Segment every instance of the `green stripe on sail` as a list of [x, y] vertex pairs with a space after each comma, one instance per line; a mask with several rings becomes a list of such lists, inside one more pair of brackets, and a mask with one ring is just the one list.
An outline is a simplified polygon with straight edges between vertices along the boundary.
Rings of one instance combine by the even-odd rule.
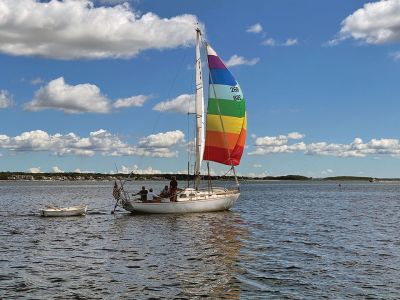
[[[244, 99], [240, 101], [227, 100], [219, 99], [214, 99], [210, 98], [208, 102], [208, 107], [207, 112], [210, 114], [219, 115], [219, 114], [227, 116], [238, 117], [240, 118], [245, 116], [245, 104]], [[219, 106], [219, 111], [218, 108], [218, 104]]]

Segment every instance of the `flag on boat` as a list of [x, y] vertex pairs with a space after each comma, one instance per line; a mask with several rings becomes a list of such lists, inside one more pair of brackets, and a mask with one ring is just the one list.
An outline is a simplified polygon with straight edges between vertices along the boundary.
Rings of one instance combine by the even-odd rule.
[[209, 70], [209, 95], [206, 124], [206, 132], [204, 156], [204, 160], [207, 160], [229, 165], [235, 166], [239, 164], [244, 148], [246, 137], [246, 116], [245, 101], [240, 86], [214, 50], [207, 44], [207, 51]]
[[116, 180], [114, 186], [113, 190], [113, 194], [112, 192], [114, 198], [117, 200], [119, 200], [121, 195], [120, 194], [120, 188], [119, 190]]

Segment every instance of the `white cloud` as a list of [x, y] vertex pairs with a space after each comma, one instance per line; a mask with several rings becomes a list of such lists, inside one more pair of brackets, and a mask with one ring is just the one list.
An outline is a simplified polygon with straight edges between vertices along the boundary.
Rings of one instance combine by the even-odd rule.
[[103, 4], [112, 5], [119, 4], [127, 2], [127, 0], [96, 0], [100, 3]]
[[33, 100], [25, 105], [25, 110], [35, 111], [52, 108], [62, 110], [67, 113], [80, 113], [84, 112], [99, 113], [106, 113], [110, 111], [110, 105], [107, 97], [102, 94], [99, 88], [95, 85], [86, 83], [87, 84], [70, 85], [65, 82], [63, 77], [61, 77], [51, 81], [45, 86], [40, 88], [35, 94]]
[[157, 169], [154, 169], [150, 166], [146, 168], [142, 169], [135, 165], [131, 168], [123, 165], [121, 166], [121, 170], [118, 171], [125, 174], [128, 174], [132, 172], [136, 174], [159, 174], [164, 173]]
[[261, 33], [263, 30], [263, 28], [261, 24], [260, 23], [256, 23], [256, 24], [249, 26], [246, 30], [246, 32], [253, 33]]
[[95, 171], [91, 170], [82, 170], [78, 168], [76, 169], [72, 172], [79, 173], [97, 173]]
[[169, 100], [163, 101], [157, 104], [153, 107], [153, 110], [164, 112], [174, 112], [183, 113], [187, 114], [188, 112], [190, 113], [194, 113], [195, 111], [195, 95], [193, 94], [183, 94], [171, 100]]
[[111, 107], [117, 108], [136, 107], [142, 106], [151, 96], [140, 95], [116, 100], [111, 106], [110, 101], [100, 90], [96, 85], [87, 83], [74, 85], [70, 85], [66, 83], [63, 77], [60, 77], [51, 81], [46, 85], [37, 90], [32, 100], [24, 105], [24, 109], [31, 111], [37, 111], [47, 109], [55, 109], [64, 111], [66, 113], [107, 113], [111, 112]]
[[268, 46], [276, 46], [277, 44], [278, 43], [274, 40], [276, 39], [270, 38], [267, 39], [262, 42], [263, 45]]
[[12, 102], [12, 96], [8, 91], [4, 90], [0, 90], [0, 109], [6, 108], [10, 106], [11, 106]]
[[171, 131], [163, 133], [153, 134], [146, 137], [140, 139], [139, 144], [142, 147], [157, 147], [161, 148], [174, 146], [175, 145], [184, 143], [185, 141], [184, 137], [185, 137], [183, 132], [179, 130], [174, 130], [176, 131]]
[[238, 176], [243, 176], [257, 178], [262, 178], [268, 176], [268, 173], [266, 172], [258, 173], [251, 172], [247, 173], [238, 173]]
[[40, 173], [41, 172], [40, 167], [31, 167], [33, 168], [29, 168], [28, 171], [28, 172], [36, 174], [36, 173]]
[[328, 169], [321, 171], [321, 174], [324, 175], [332, 174], [333, 172], [333, 170], [331, 169]]
[[139, 146], [130, 145], [120, 140], [121, 139], [105, 130], [101, 129], [97, 131], [90, 132], [89, 136], [82, 138], [73, 133], [69, 133], [64, 135], [58, 133], [53, 135], [41, 130], [26, 132], [14, 137], [10, 137], [6, 135], [0, 135], [0, 148], [15, 152], [46, 151], [59, 156], [71, 155], [86, 156], [92, 156], [98, 154], [109, 156], [135, 156], [166, 157], [177, 156], [177, 152], [171, 148], [180, 142], [180, 140], [184, 140], [184, 135], [181, 131], [155, 134], [141, 139]]
[[397, 51], [390, 54], [390, 55], [393, 59], [395, 61], [400, 61], [400, 51]]
[[62, 173], [65, 171], [61, 170], [58, 166], [53, 166], [52, 168], [52, 172], [55, 173]]
[[293, 46], [298, 44], [298, 39], [296, 38], [289, 38], [284, 42], [279, 42], [272, 38], [268, 38], [262, 42], [262, 45], [273, 47], [278, 46], [284, 46], [288, 47]]
[[136, 107], [141, 107], [150, 97], [151, 96], [141, 95], [137, 95], [139, 96], [134, 96], [127, 98], [119, 99], [114, 102], [113, 105], [116, 108]]
[[290, 39], [290, 38], [286, 40], [287, 41], [282, 44], [284, 46], [293, 46], [298, 44], [298, 39]]
[[250, 155], [263, 155], [275, 153], [288, 153], [301, 152], [308, 155], [337, 156], [335, 157], [362, 157], [378, 155], [388, 155], [400, 157], [400, 141], [397, 139], [372, 139], [365, 144], [361, 138], [356, 138], [349, 144], [341, 144], [322, 142], [318, 142], [307, 144], [300, 142], [292, 144], [288, 143], [290, 139], [302, 139], [305, 135], [296, 132], [286, 135], [259, 137], [252, 135], [251, 136], [254, 141], [255, 150], [248, 153]]
[[307, 146], [304, 142], [299, 142], [301, 143], [297, 143], [289, 145], [286, 144], [282, 145], [274, 145], [259, 147], [256, 148], [256, 150], [248, 153], [250, 155], [263, 155], [275, 153], [292, 153], [301, 151], [305, 151]]
[[298, 132], [294, 132], [290, 133], [286, 136], [290, 139], [302, 139], [306, 136], [305, 135]]
[[[0, 25], [0, 52], [15, 55], [29, 56], [34, 55], [60, 59], [69, 59], [86, 58], [90, 59], [132, 57], [144, 50], [151, 49], [164, 49], [185, 46], [193, 43], [195, 38], [194, 27], [198, 22], [196, 16], [188, 14], [181, 15], [169, 18], [162, 18], [151, 12], [142, 15], [125, 3], [111, 7], [97, 7], [89, 0], [74, 1], [70, 0], [42, 2], [34, 0], [1, 0], [0, 9], [1, 20]], [[202, 30], [204, 25], [200, 24]]]
[[30, 79], [30, 83], [33, 85], [36, 85], [44, 83], [44, 81], [41, 77], [37, 77], [31, 80]]
[[288, 141], [288, 137], [284, 135], [280, 135], [280, 136], [273, 137], [269, 136], [261, 137], [257, 137], [254, 142], [255, 146], [261, 146], [266, 147], [279, 146], [286, 145]]
[[380, 44], [391, 43], [400, 41], [400, 0], [382, 0], [377, 2], [367, 3], [350, 15], [342, 22], [340, 31], [337, 39], [330, 41], [333, 45], [345, 39], [350, 38], [363, 41], [369, 44]]
[[253, 167], [256, 168], [260, 168], [263, 166], [260, 164], [253, 164]]
[[260, 59], [257, 57], [250, 60], [248, 60], [241, 56], [239, 56], [235, 54], [226, 62], [226, 66], [229, 67], [240, 65], [247, 65], [251, 66], [256, 64], [258, 63]]

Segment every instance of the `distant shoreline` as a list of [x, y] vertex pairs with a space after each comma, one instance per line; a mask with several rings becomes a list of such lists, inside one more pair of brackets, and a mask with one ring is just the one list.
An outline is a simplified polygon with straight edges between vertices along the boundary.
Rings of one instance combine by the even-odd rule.
[[[15, 172], [0, 172], [0, 181], [105, 181], [124, 180], [128, 178], [129, 174], [124, 174], [120, 173], [116, 174], [90, 173], [37, 173]], [[389, 181], [400, 181], [400, 178], [378, 178], [354, 176], [340, 176], [321, 178], [315, 178], [298, 175], [287, 175], [283, 176], [272, 176], [258, 177], [240, 176], [237, 178], [241, 181], [283, 181], [287, 180], [304, 181], [366, 181], [370, 182]], [[133, 174], [129, 177], [133, 180], [170, 180], [173, 175], [179, 180], [188, 180], [187, 174]], [[234, 180], [234, 176], [210, 176], [212, 180]], [[207, 180], [209, 177], [205, 174], [202, 179]], [[190, 174], [190, 179], [194, 179], [194, 176]]]

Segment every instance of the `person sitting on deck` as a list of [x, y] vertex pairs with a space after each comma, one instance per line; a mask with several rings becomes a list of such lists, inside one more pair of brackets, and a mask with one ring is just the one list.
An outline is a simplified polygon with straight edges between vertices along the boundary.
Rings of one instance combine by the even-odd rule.
[[178, 184], [175, 176], [172, 176], [172, 178], [170, 182], [170, 196], [171, 194], [170, 200], [173, 201], [177, 201], [177, 188]]
[[147, 196], [148, 192], [145, 187], [146, 186], [142, 186], [142, 189], [137, 193], [133, 195], [140, 195], [140, 200], [144, 202], [148, 201], [147, 200]]
[[165, 185], [164, 189], [160, 192], [160, 197], [164, 198], [168, 198], [170, 196], [170, 192], [168, 186], [169, 185]]
[[148, 193], [147, 196], [147, 201], [152, 202], [160, 202], [158, 201], [160, 197], [156, 194], [154, 193], [152, 188], [150, 188]]

